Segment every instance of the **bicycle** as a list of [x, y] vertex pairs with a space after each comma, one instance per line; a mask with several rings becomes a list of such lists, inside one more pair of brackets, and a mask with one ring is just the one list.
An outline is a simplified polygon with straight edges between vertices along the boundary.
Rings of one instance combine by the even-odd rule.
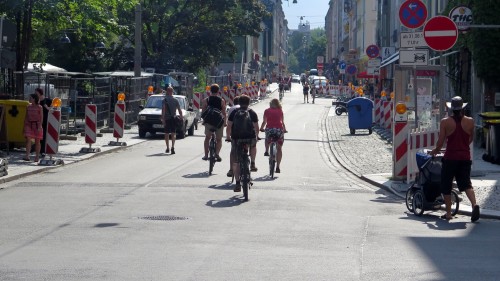
[[[277, 151], [277, 147], [279, 139], [279, 136], [278, 136], [274, 134], [269, 136], [269, 170], [270, 174], [269, 174], [272, 179], [274, 179], [274, 174], [276, 165]], [[265, 130], [260, 130], [261, 132], [265, 132]], [[283, 132], [286, 133], [287, 131]]]
[[280, 89], [279, 92], [279, 101], [281, 102], [283, 98], [284, 92], [284, 90]]
[[[236, 141], [237, 147], [237, 152], [238, 162], [240, 173], [239, 179], [244, 195], [245, 201], [249, 201], [249, 190], [253, 184], [251, 180], [250, 159], [249, 151], [250, 149], [250, 145], [253, 139], [241, 139]], [[235, 177], [233, 173], [232, 181], [230, 182], [234, 182]], [[256, 139], [260, 141], [260, 138]], [[225, 140], [229, 142], [230, 140]]]
[[214, 166], [216, 161], [216, 149], [217, 141], [215, 132], [216, 130], [215, 129], [211, 129], [211, 137], [209, 143], [209, 175], [211, 175], [213, 171]]

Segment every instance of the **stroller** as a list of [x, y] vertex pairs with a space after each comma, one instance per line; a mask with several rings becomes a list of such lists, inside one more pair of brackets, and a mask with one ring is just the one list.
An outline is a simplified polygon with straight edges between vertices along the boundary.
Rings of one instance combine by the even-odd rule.
[[[443, 155], [432, 156], [421, 152], [416, 153], [416, 160], [419, 171], [419, 173], [414, 183], [410, 186], [406, 192], [406, 206], [408, 210], [418, 216], [421, 216], [425, 210], [433, 210], [440, 209], [443, 204], [444, 206], [444, 199], [440, 192], [442, 159]], [[457, 191], [451, 190], [451, 196], [452, 206], [451, 210], [452, 216], [457, 215], [459, 208], [459, 202], [460, 200]]]

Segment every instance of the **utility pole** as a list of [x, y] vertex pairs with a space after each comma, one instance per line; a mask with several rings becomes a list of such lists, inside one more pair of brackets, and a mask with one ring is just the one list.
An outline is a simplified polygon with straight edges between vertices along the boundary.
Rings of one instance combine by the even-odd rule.
[[141, 75], [141, 56], [142, 44], [141, 40], [142, 26], [142, 17], [141, 13], [142, 13], [141, 5], [137, 4], [135, 12], [135, 45], [134, 66], [134, 76], [136, 77], [140, 77]]

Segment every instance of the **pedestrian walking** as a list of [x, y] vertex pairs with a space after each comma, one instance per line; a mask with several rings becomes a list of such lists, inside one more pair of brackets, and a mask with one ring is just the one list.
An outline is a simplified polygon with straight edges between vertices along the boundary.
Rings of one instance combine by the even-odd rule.
[[42, 158], [45, 157], [46, 138], [47, 130], [47, 125], [48, 116], [52, 102], [52, 99], [45, 97], [44, 91], [40, 88], [35, 88], [35, 92], [38, 96], [39, 101], [39, 105], [42, 107], [43, 113], [42, 127], [43, 137], [40, 144], [40, 153]]
[[307, 81], [304, 84], [303, 88], [304, 102], [305, 104], [307, 99], [307, 103], [309, 103], [308, 97], [309, 95], [309, 85]]
[[470, 221], [474, 222], [478, 220], [480, 216], [480, 208], [476, 203], [475, 193], [472, 186], [471, 179], [471, 166], [472, 164], [470, 150], [470, 145], [473, 141], [474, 119], [464, 115], [464, 109], [466, 105], [460, 96], [456, 96], [451, 99], [451, 102], [447, 102], [447, 106], [452, 112], [452, 116], [446, 117], [441, 120], [439, 136], [436, 146], [431, 152], [432, 156], [438, 154], [446, 141], [446, 149], [442, 161], [441, 184], [441, 192], [444, 198], [446, 210], [446, 214], [441, 217], [447, 220], [452, 219], [451, 212], [451, 194], [453, 179], [455, 177], [459, 191], [465, 191], [473, 209]]
[[[162, 103], [162, 107], [161, 118], [164, 128], [165, 136], [166, 149], [165, 153], [175, 154], [175, 149], [174, 147], [176, 139], [176, 132], [175, 111], [177, 110], [181, 119], [183, 119], [183, 115], [180, 106], [179, 101], [173, 97], [173, 87], [167, 87], [166, 92], [166, 96]], [[170, 150], [169, 141], [170, 137], [172, 145]]]

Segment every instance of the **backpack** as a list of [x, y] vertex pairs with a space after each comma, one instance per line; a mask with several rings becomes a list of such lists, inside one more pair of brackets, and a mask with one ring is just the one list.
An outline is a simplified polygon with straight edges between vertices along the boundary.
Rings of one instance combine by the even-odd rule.
[[238, 109], [235, 113], [233, 120], [231, 137], [235, 139], [249, 139], [255, 137], [255, 129], [248, 110]]
[[208, 106], [206, 110], [202, 112], [201, 117], [202, 118], [204, 123], [209, 124], [219, 129], [220, 128], [224, 125], [224, 117], [222, 113], [219, 109], [209, 106]]

